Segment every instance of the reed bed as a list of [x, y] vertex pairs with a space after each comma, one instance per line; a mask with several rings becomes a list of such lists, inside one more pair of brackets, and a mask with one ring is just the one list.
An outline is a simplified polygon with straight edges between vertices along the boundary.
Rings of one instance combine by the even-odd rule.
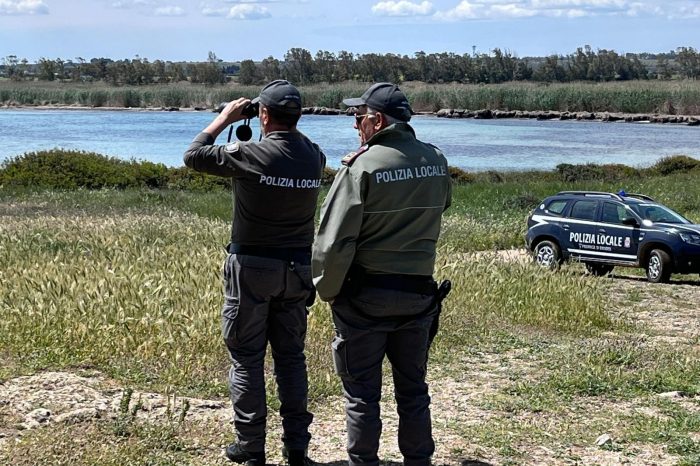
[[[700, 113], [700, 81], [685, 80], [681, 81], [634, 81], [603, 83], [576, 82], [547, 84], [543, 83], [519, 82], [491, 85], [403, 83], [403, 88], [416, 111], [436, 111], [441, 108], [521, 110], [528, 111], [540, 110], [641, 113], [654, 113], [696, 115]], [[56, 105], [100, 107], [149, 108], [194, 107], [209, 108], [241, 96], [252, 98], [258, 94], [261, 86], [241, 86], [234, 84], [208, 86], [183, 83], [166, 85], [126, 86], [115, 87], [102, 84], [42, 83], [22, 83], [0, 82], [0, 105]], [[360, 95], [369, 83], [346, 82], [337, 84], [321, 84], [301, 87], [304, 106], [339, 108], [344, 98]]]
[[632, 113], [700, 114], [700, 83], [693, 81], [664, 82], [658, 81], [629, 81], [613, 83], [592, 83], [582, 82], [549, 84], [537, 83], [508, 83], [497, 85], [447, 85], [437, 86], [417, 85], [408, 87], [409, 99], [417, 109], [434, 111], [440, 108], [521, 110], [526, 111], [549, 110], [577, 112], [582, 111], [597, 112], [602, 111]]

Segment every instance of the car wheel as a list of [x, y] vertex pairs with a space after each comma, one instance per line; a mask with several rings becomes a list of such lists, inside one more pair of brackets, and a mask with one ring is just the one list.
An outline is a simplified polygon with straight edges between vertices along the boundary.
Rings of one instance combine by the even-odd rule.
[[651, 251], [646, 268], [646, 274], [649, 281], [655, 283], [664, 283], [668, 282], [671, 274], [671, 257], [666, 251], [659, 249], [655, 249]]
[[585, 264], [587, 270], [591, 275], [598, 276], [604, 276], [610, 273], [614, 269], [613, 265], [606, 264], [592, 263], [589, 262]]
[[545, 268], [552, 270], [557, 269], [561, 262], [561, 252], [559, 247], [555, 242], [548, 240], [540, 241], [535, 247], [534, 252], [534, 259], [537, 264]]

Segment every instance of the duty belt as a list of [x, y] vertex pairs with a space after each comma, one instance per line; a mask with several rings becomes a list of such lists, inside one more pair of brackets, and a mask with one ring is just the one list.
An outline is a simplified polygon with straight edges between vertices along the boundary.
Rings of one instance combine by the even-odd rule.
[[351, 294], [355, 294], [361, 288], [365, 286], [407, 292], [429, 295], [435, 295], [438, 286], [431, 276], [421, 275], [397, 274], [376, 274], [367, 272], [364, 268], [354, 265], [347, 277], [346, 285]]
[[436, 285], [431, 276], [422, 276], [399, 274], [368, 274], [364, 275], [363, 285], [370, 287], [380, 288], [406, 292], [411, 292], [420, 294], [431, 295], [435, 293]]
[[230, 243], [226, 248], [227, 252], [231, 254], [248, 255], [268, 258], [281, 260], [289, 262], [295, 262], [304, 265], [309, 265], [311, 262], [311, 247], [298, 247], [280, 248], [264, 246], [250, 245], [245, 245], [238, 243]]

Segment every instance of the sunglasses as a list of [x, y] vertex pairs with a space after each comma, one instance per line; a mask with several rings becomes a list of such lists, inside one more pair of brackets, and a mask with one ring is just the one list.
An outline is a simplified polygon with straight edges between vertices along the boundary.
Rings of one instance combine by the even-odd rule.
[[356, 123], [358, 125], [360, 125], [362, 121], [365, 117], [374, 117], [375, 115], [376, 114], [366, 113], [365, 114], [355, 115]]

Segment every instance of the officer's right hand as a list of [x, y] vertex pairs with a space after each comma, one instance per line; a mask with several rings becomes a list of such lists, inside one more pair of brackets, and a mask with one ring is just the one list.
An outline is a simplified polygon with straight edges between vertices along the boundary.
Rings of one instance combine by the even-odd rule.
[[252, 101], [247, 98], [242, 97], [228, 103], [221, 112], [220, 115], [225, 121], [227, 125], [246, 118], [241, 113], [244, 108]]

